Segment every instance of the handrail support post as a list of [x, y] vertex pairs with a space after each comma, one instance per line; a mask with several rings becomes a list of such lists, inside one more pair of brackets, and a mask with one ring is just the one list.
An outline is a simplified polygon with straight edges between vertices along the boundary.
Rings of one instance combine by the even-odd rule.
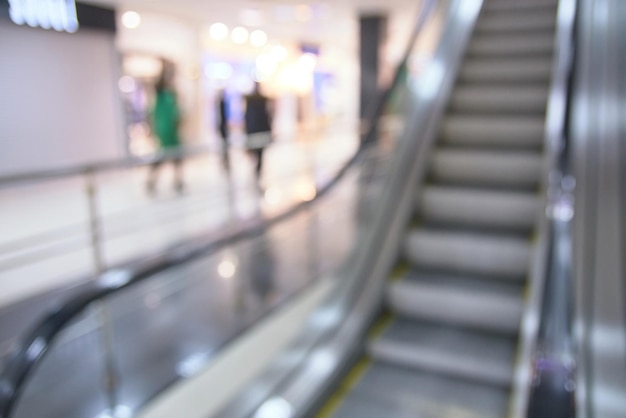
[[[118, 405], [118, 376], [114, 353], [114, 342], [111, 315], [110, 310], [106, 301], [103, 300], [96, 303], [95, 307], [96, 313], [100, 327], [100, 336], [103, 359], [104, 371], [104, 380], [103, 384], [111, 418], [115, 418]], [[97, 187], [93, 170], [87, 170], [84, 175], [85, 181], [85, 191], [87, 199], [89, 235], [96, 281], [105, 270], [103, 254], [100, 219], [99, 218], [97, 199]]]

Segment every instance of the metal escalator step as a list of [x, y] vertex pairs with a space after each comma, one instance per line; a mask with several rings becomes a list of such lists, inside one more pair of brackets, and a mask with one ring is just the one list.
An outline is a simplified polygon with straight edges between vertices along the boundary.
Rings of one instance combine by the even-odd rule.
[[536, 186], [540, 180], [542, 169], [542, 155], [536, 152], [523, 151], [479, 150], [455, 149], [438, 149], [433, 152], [431, 159], [430, 173], [435, 181], [446, 183], [492, 186], [525, 187]]
[[391, 310], [403, 317], [441, 322], [462, 327], [517, 334], [523, 308], [522, 287], [508, 283], [499, 283], [471, 277], [454, 277], [432, 274], [410, 274], [402, 280], [391, 282], [387, 290], [387, 302]]
[[413, 321], [398, 319], [379, 337], [367, 343], [367, 352], [374, 360], [412, 369], [417, 369], [478, 382], [508, 387], [512, 383], [515, 347], [515, 339], [507, 336], [497, 336], [467, 331], [445, 326], [426, 324]]
[[364, 399], [360, 397], [350, 395], [344, 399], [337, 411], [332, 414], [332, 418], [379, 418], [383, 417], [390, 418], [413, 418], [417, 416], [415, 411], [413, 411], [404, 405], [389, 405], [375, 401], [371, 399]]
[[558, 6], [558, 0], [526, 0], [522, 1], [518, 0], [489, 0], [485, 2], [484, 11], [488, 12], [499, 11], [507, 11], [530, 10], [544, 9], [546, 13], [551, 12], [556, 14], [557, 4]]
[[334, 415], [335, 418], [404, 418], [427, 417], [450, 418], [456, 417], [473, 418], [500, 418], [506, 415], [508, 391], [500, 387], [479, 384], [430, 373], [398, 367], [382, 363], [374, 363], [357, 384]]
[[468, 56], [497, 56], [501, 57], [510, 56], [541, 55], [545, 55], [552, 54], [554, 49], [554, 31], [539, 31], [534, 33], [522, 34], [515, 33], [496, 36], [484, 34], [475, 34], [470, 42], [468, 49]]
[[548, 57], [538, 56], [540, 57], [514, 58], [516, 57], [502, 58], [470, 58], [466, 59], [461, 68], [459, 78], [460, 82], [510, 82], [517, 83], [522, 82], [526, 83], [533, 82], [549, 82], [551, 74], [552, 60]]
[[405, 248], [405, 253], [412, 264], [421, 267], [439, 269], [444, 271], [493, 276], [514, 280], [523, 280], [526, 276], [528, 270], [531, 252], [531, 246], [529, 240], [502, 234], [487, 234], [441, 231], [418, 228], [411, 231], [406, 239]]
[[471, 145], [501, 147], [541, 147], [544, 139], [544, 116], [504, 116], [482, 115], [450, 115], [443, 120], [440, 136], [443, 143], [454, 145]]
[[507, 113], [527, 113], [539, 115], [544, 115], [548, 96], [548, 86], [540, 84], [519, 85], [461, 85], [456, 87], [453, 92], [450, 102], [450, 109], [457, 112], [498, 114]]
[[530, 32], [541, 30], [554, 30], [556, 26], [556, 14], [554, 9], [519, 9], [517, 10], [510, 10], [488, 11], [482, 13], [477, 22], [475, 30], [478, 33], [498, 34], [515, 31]]
[[502, 191], [495, 191], [472, 188], [429, 186], [423, 189], [418, 204], [421, 215], [425, 220], [452, 225], [459, 225], [479, 227], [508, 228], [531, 228], [534, 224], [541, 207], [537, 194], [528, 192]]

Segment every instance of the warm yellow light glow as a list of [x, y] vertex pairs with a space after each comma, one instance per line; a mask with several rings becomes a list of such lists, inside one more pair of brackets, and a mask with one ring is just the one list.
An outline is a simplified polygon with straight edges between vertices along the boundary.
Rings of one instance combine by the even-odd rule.
[[312, 181], [308, 179], [303, 179], [296, 184], [295, 190], [295, 194], [298, 199], [305, 201], [310, 201], [314, 199], [317, 193], [316, 188]]
[[307, 71], [313, 71], [316, 65], [317, 61], [317, 57], [313, 54], [309, 53], [302, 54], [299, 60], [299, 65], [302, 70]]
[[280, 45], [276, 45], [272, 47], [271, 52], [270, 52], [273, 58], [278, 61], [282, 61], [286, 59], [288, 54], [286, 48]]
[[272, 56], [268, 54], [262, 54], [257, 57], [256, 63], [257, 71], [263, 75], [270, 75], [274, 73], [277, 69], [277, 65]]
[[301, 4], [297, 6], [296, 5], [295, 13], [296, 19], [301, 22], [306, 22], [311, 20], [313, 15], [313, 14], [312, 10], [310, 6], [305, 4]]
[[278, 74], [277, 79], [282, 88], [288, 90], [295, 91], [299, 94], [305, 94], [311, 91], [313, 84], [313, 78], [311, 72], [302, 70], [298, 65], [292, 65], [281, 68]]

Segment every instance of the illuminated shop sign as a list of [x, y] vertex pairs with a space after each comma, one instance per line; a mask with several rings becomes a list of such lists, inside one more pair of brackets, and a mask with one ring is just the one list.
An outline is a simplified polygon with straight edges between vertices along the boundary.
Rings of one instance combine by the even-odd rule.
[[46, 29], [52, 29], [59, 31], [76, 32], [79, 27], [76, 10], [76, 5], [74, 0], [9, 0], [9, 11], [10, 19], [15, 23], [19, 25], [27, 25], [33, 27], [40, 27]]

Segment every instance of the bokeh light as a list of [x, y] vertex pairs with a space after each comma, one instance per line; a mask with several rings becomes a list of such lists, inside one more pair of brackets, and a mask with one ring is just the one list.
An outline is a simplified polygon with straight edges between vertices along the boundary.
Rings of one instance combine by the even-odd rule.
[[140, 26], [141, 22], [141, 18], [140, 14], [134, 11], [126, 11], [122, 16], [122, 23], [126, 28], [130, 29], [134, 29]]
[[256, 47], [260, 47], [264, 46], [267, 42], [267, 36], [265, 32], [261, 30], [254, 30], [250, 35], [250, 41], [252, 45]]
[[209, 33], [212, 39], [217, 40], [223, 40], [227, 38], [228, 36], [228, 27], [223, 23], [219, 22], [212, 24], [209, 30]]
[[248, 40], [248, 36], [249, 36], [248, 32], [245, 28], [241, 27], [237, 27], [232, 30], [231, 34], [231, 38], [234, 43], [240, 44], [244, 44]]

